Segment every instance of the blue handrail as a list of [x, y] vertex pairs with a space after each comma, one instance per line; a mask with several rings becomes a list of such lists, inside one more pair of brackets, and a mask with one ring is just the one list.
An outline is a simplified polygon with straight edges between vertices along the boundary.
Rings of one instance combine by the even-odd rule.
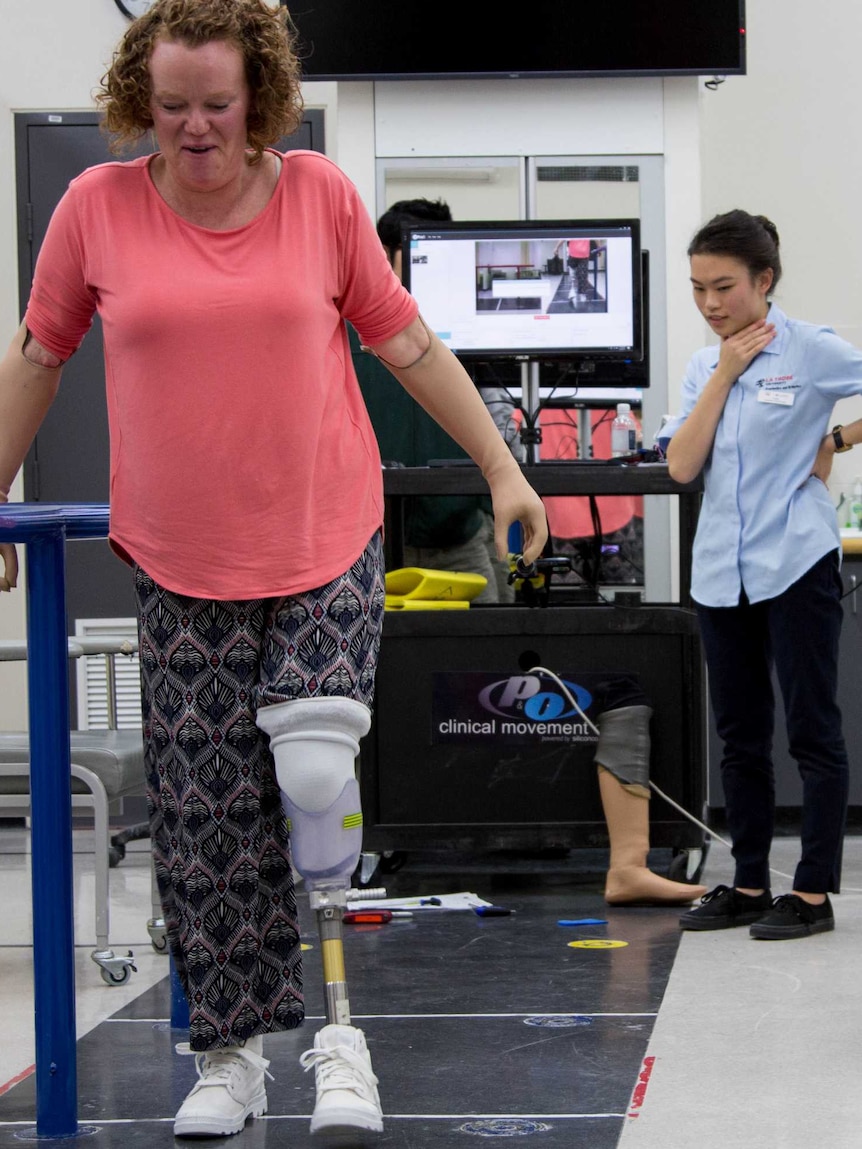
[[31, 827], [37, 1137], [53, 1138], [73, 1136], [78, 1132], [75, 1000], [71, 774], [67, 632], [65, 600], [65, 546], [68, 539], [106, 537], [109, 524], [109, 507], [101, 504], [18, 504], [0, 505], [0, 542], [26, 543], [29, 724], [31, 773]]

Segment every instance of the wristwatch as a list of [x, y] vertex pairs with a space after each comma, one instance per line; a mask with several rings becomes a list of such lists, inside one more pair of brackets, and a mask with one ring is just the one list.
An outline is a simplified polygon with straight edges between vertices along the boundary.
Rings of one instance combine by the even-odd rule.
[[840, 423], [832, 427], [832, 438], [836, 447], [836, 455], [840, 455], [844, 454], [845, 450], [851, 450], [853, 446], [852, 442], [845, 442], [844, 437], [841, 433], [844, 428], [844, 424]]
[[854, 444], [845, 443], [842, 434], [843, 425], [838, 424], [832, 430], [832, 435], [835, 446], [835, 453], [842, 453], [851, 450]]

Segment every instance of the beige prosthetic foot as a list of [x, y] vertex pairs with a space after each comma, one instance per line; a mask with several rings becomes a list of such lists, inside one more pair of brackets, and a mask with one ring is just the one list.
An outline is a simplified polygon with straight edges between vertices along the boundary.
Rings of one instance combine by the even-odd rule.
[[605, 886], [605, 901], [611, 905], [647, 904], [654, 905], [680, 905], [690, 903], [707, 892], [707, 886], [684, 883], [665, 878], [648, 869], [646, 862], [649, 849], [649, 794], [639, 785], [625, 785], [599, 764], [598, 777], [602, 804], [610, 841], [610, 863]]

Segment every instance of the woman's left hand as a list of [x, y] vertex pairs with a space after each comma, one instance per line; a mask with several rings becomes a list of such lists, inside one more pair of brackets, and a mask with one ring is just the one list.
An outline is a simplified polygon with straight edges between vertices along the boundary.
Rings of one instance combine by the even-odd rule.
[[0, 575], [0, 592], [9, 592], [17, 586], [18, 572], [18, 562], [16, 549], [13, 543], [1, 543], [0, 548], [0, 561], [3, 565]]

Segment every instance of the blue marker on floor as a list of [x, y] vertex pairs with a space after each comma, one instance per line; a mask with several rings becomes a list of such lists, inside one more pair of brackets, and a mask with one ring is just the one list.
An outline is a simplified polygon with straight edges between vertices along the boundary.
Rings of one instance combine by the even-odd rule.
[[583, 918], [579, 919], [566, 919], [558, 920], [557, 924], [560, 926], [576, 926], [595, 925], [608, 924], [606, 919], [588, 918]]

